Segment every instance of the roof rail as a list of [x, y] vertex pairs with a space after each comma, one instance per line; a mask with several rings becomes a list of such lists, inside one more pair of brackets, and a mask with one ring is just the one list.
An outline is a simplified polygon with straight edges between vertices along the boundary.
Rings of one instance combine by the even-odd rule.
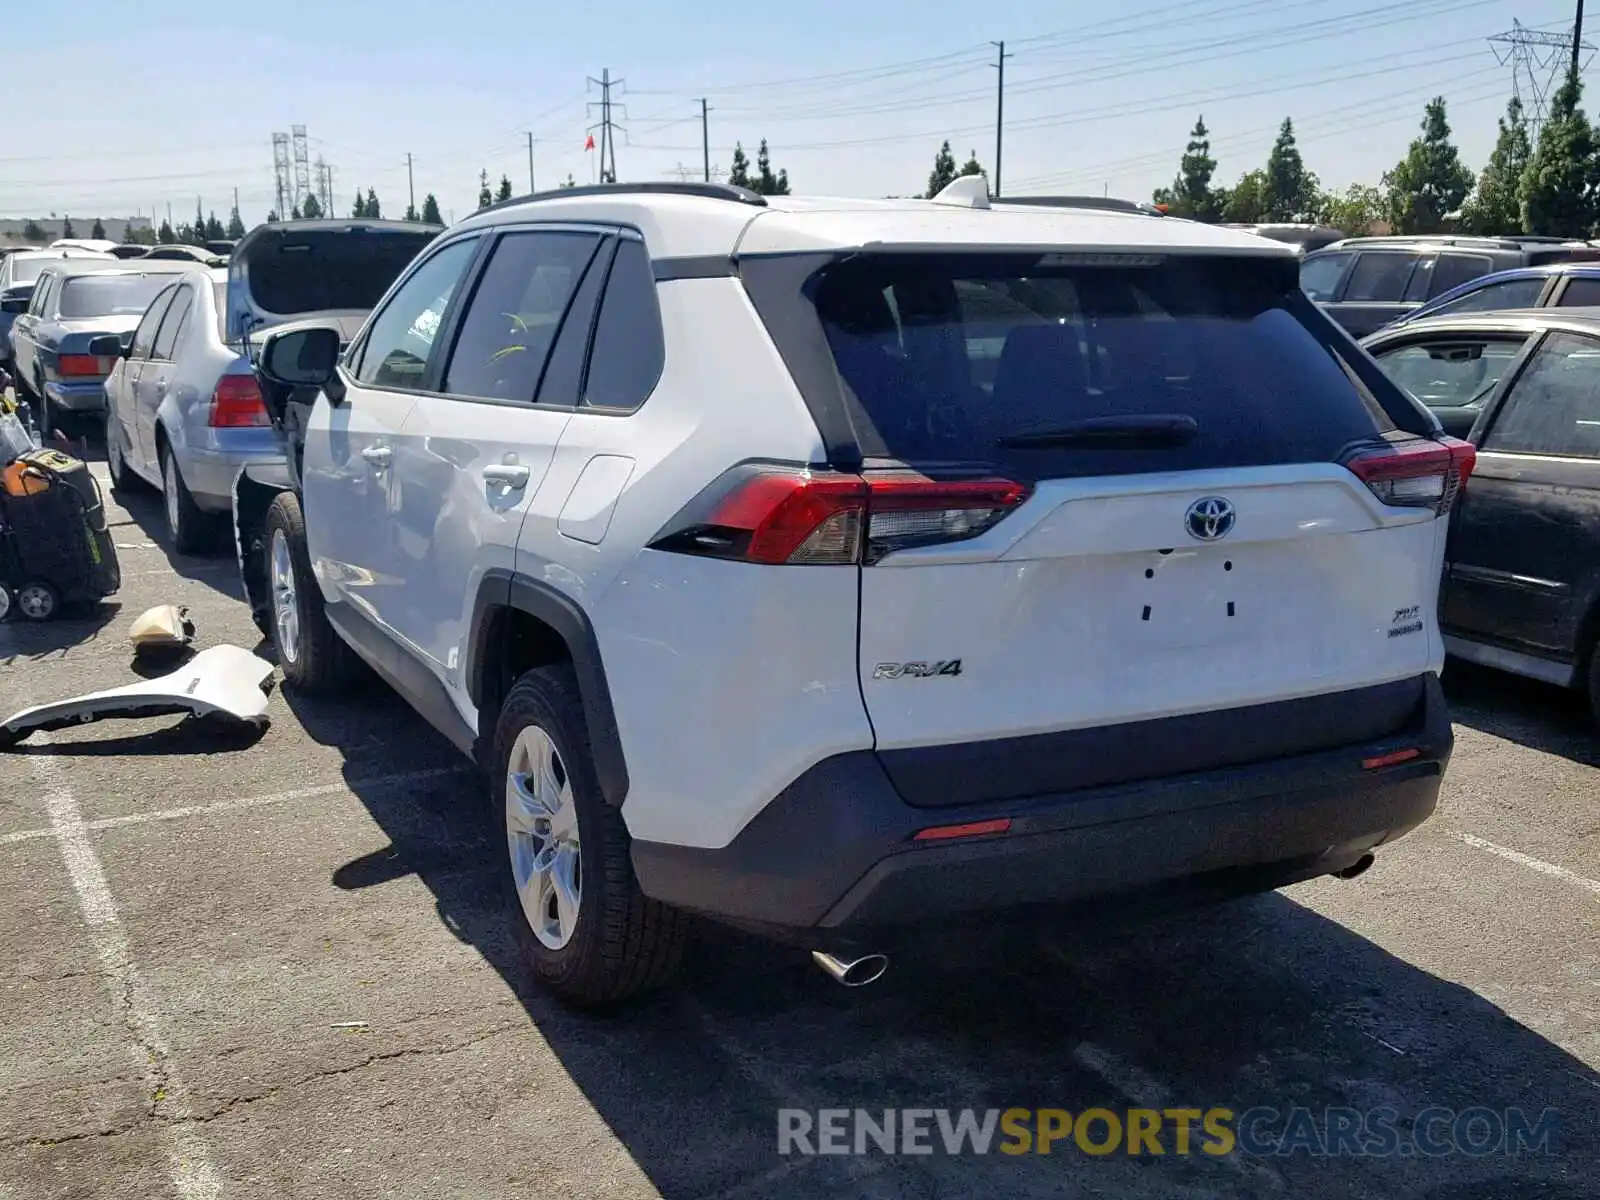
[[1498, 249], [1517, 249], [1521, 244], [1514, 238], [1461, 235], [1392, 235], [1366, 235], [1351, 237], [1342, 240], [1363, 245], [1393, 245], [1413, 243]]
[[474, 216], [528, 203], [564, 198], [637, 195], [678, 195], [736, 202], [756, 206], [766, 206], [767, 202], [762, 195], [742, 187], [723, 183], [680, 181], [645, 181], [639, 182], [582, 185], [532, 193], [503, 200], [476, 211]]
[[999, 196], [993, 198], [992, 203], [1001, 204], [1046, 207], [1080, 208], [1107, 211], [1135, 212], [1147, 215], [1166, 216], [1153, 205], [1117, 198], [1085, 196]]

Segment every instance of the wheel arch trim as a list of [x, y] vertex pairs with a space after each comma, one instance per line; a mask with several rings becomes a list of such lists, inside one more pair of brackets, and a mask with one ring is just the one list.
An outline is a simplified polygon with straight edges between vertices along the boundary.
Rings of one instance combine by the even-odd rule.
[[477, 592], [462, 673], [471, 702], [479, 709], [480, 739], [492, 738], [494, 730], [484, 727], [484, 706], [490, 697], [486, 664], [498, 617], [509, 610], [524, 613], [550, 627], [565, 644], [578, 684], [601, 793], [607, 803], [620, 808], [627, 794], [629, 777], [608, 684], [595, 630], [587, 615], [571, 598], [549, 585], [523, 574], [498, 568], [486, 572]]

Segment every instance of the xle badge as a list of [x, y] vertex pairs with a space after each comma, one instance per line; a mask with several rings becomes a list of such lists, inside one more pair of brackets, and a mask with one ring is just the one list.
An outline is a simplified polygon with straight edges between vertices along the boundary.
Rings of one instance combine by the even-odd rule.
[[1388, 632], [1388, 638], [1395, 638], [1421, 632], [1425, 625], [1420, 619], [1420, 606], [1409, 606], [1394, 610], [1391, 626]]
[[922, 679], [940, 677], [956, 677], [962, 673], [962, 663], [960, 659], [929, 662], [882, 663], [876, 665], [872, 676], [874, 680], [909, 678]]

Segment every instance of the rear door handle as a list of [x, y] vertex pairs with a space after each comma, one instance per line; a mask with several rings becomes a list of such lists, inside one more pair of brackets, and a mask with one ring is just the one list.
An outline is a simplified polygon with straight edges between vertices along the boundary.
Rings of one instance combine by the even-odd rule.
[[362, 456], [375, 470], [383, 470], [388, 467], [391, 457], [391, 451], [387, 446], [368, 446], [361, 451]]
[[530, 470], [526, 465], [500, 464], [483, 467], [482, 476], [486, 482], [514, 489], [525, 487], [530, 477]]

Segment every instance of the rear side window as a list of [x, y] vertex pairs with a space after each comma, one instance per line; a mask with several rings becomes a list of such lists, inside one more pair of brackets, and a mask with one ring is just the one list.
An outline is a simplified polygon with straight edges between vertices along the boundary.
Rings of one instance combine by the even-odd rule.
[[1592, 278], [1573, 278], [1568, 283], [1559, 300], [1559, 307], [1586, 307], [1600, 305], [1600, 279]]
[[194, 298], [192, 290], [186, 287], [178, 291], [163, 321], [156, 337], [151, 357], [155, 359], [170, 361], [174, 359], [177, 344], [187, 325]]
[[602, 238], [596, 234], [579, 232], [519, 232], [506, 235], [498, 241], [467, 306], [440, 390], [450, 394], [532, 403], [564, 315]]
[[1414, 254], [1398, 252], [1367, 252], [1359, 255], [1351, 273], [1343, 298], [1347, 302], [1400, 302], [1404, 296], [1417, 258]]
[[155, 299], [136, 329], [130, 352], [130, 358], [143, 359], [150, 356], [162, 320], [169, 307], [176, 292], [176, 288], [170, 288]]
[[1484, 450], [1600, 459], [1600, 341], [1575, 334], [1553, 333], [1540, 344], [1510, 389], [1483, 443]]
[[1427, 294], [1428, 298], [1436, 297], [1472, 280], [1490, 273], [1493, 269], [1493, 261], [1485, 256], [1454, 254], [1446, 253], [1438, 256], [1433, 265]]
[[1349, 444], [1395, 428], [1378, 401], [1336, 351], [1325, 319], [1298, 288], [1293, 263], [1174, 257], [1155, 264], [1118, 267], [1071, 265], [1071, 255], [903, 257], [853, 259], [828, 269], [814, 289], [817, 307], [864, 455], [905, 461], [998, 463], [1026, 477], [1093, 475], [1334, 460]]
[[1544, 278], [1524, 278], [1489, 284], [1429, 310], [1429, 315], [1510, 309], [1535, 308], [1546, 284]]
[[629, 410], [639, 407], [653, 391], [664, 367], [664, 342], [652, 268], [644, 244], [634, 239], [620, 241], [608, 278], [593, 341], [584, 391], [584, 403], [590, 407]]
[[1348, 251], [1313, 256], [1304, 260], [1300, 269], [1300, 285], [1309, 297], [1318, 301], [1329, 301], [1333, 299], [1340, 279], [1352, 256]]
[[1493, 390], [1522, 349], [1526, 339], [1502, 340], [1456, 338], [1413, 344], [1377, 352], [1375, 356], [1386, 375], [1428, 407], [1461, 407], [1483, 400]]

